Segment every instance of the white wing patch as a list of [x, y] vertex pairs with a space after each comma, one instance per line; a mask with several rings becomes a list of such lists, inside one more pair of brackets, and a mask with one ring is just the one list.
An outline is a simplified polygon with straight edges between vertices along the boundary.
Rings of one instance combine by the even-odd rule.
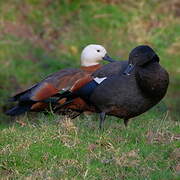
[[66, 91], [70, 89], [70, 87], [65, 87], [67, 88], [62, 88], [62, 91]]
[[106, 77], [101, 78], [95, 77], [97, 78], [92, 79], [99, 84], [101, 83], [106, 79], [108, 78]]

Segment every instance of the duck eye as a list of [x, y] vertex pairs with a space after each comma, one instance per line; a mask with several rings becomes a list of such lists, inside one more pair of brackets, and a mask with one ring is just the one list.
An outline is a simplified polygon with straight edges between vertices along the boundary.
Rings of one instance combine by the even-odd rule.
[[97, 52], [100, 52], [100, 50], [97, 50]]

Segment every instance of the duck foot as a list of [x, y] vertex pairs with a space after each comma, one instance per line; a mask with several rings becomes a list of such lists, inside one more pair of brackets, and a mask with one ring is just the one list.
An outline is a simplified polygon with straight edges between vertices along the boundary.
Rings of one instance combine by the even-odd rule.
[[101, 112], [100, 115], [100, 120], [99, 129], [102, 129], [102, 127], [104, 124], [105, 119], [106, 115], [106, 113], [105, 112]]
[[126, 127], [128, 126], [129, 119], [124, 119], [125, 128]]

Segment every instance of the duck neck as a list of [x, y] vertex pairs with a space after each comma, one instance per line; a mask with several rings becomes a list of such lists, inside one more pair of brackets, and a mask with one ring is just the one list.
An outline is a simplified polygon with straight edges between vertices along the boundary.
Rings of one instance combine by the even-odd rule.
[[143, 93], [144, 93], [148, 96], [156, 98], [160, 98], [164, 96], [165, 95], [168, 84], [168, 79], [167, 72], [162, 68], [161, 67], [158, 62], [154, 62], [150, 64], [149, 63], [142, 67], [137, 67], [136, 70], [135, 77], [136, 75], [136, 80], [139, 86]]
[[95, 64], [97, 65], [87, 66], [81, 66], [81, 68], [83, 71], [90, 72], [90, 73], [95, 71], [102, 67], [102, 65], [100, 64]]

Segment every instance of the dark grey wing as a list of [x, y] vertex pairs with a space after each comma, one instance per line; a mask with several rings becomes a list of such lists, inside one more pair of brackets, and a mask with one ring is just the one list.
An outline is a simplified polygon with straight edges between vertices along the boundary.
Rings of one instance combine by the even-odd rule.
[[113, 62], [105, 65], [101, 68], [96, 71], [92, 74], [93, 77], [97, 77], [101, 78], [104, 77], [108, 77], [114, 75], [122, 74], [123, 72], [126, 68], [128, 64], [128, 61], [115, 61], [117, 62]]

